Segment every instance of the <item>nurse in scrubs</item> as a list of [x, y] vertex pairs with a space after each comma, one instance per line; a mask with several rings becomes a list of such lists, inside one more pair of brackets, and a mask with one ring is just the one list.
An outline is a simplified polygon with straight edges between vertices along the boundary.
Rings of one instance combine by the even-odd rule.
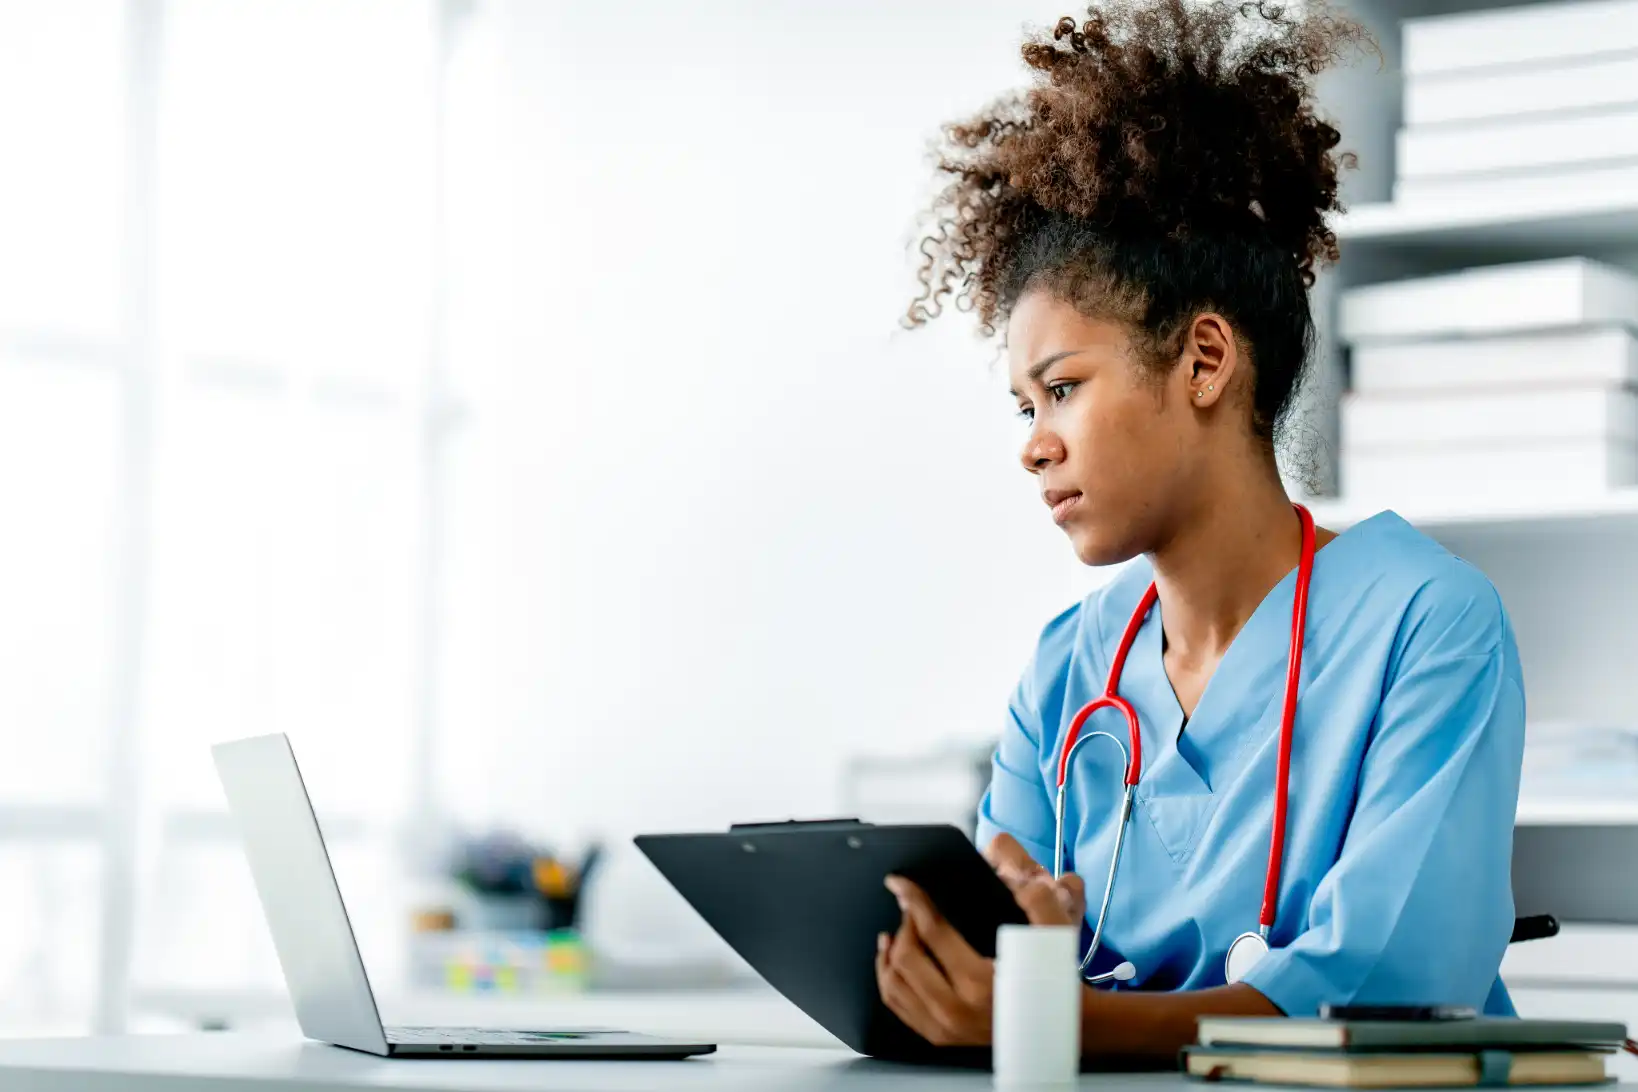
[[[1066, 779], [1062, 879], [1053, 879], [1059, 751], [1077, 711], [1104, 692], [1123, 631], [1140, 615], [1116, 688], [1140, 720], [1142, 767], [1099, 947], [1085, 974], [1132, 964], [1128, 981], [1083, 988], [1083, 1046], [1089, 1054], [1170, 1054], [1195, 1039], [1195, 1018], [1210, 1014], [1315, 1016], [1320, 1003], [1440, 1003], [1512, 1012], [1497, 971], [1511, 931], [1510, 853], [1524, 738], [1525, 696], [1513, 632], [1491, 582], [1389, 511], [1339, 532], [1316, 529], [1291, 742], [1285, 837], [1266, 955], [1229, 984], [1224, 960], [1238, 935], [1257, 931], [1269, 864], [1285, 688], [1304, 529], [1276, 469], [1275, 448], [1310, 354], [1312, 271], [1338, 253], [1326, 216], [1338, 210], [1339, 134], [1314, 113], [1312, 77], [1366, 38], [1349, 22], [1231, 5], [1155, 3], [1098, 7], [1026, 42], [1031, 88], [949, 128], [940, 166], [947, 179], [921, 242], [923, 291], [908, 316], [918, 326], [954, 302], [1004, 345], [1016, 407], [1028, 430], [1019, 457], [1053, 519], [1088, 566], [1129, 562], [1109, 584], [1049, 621], [1009, 703], [977, 832], [992, 862], [1036, 923], [1079, 923], [1088, 950], [1121, 817], [1127, 724], [1118, 710], [1095, 713], [1082, 733], [1108, 732], [1075, 750]], [[877, 980], [887, 1006], [934, 1044], [985, 1044], [990, 1034], [993, 967], [952, 931], [923, 892], [897, 876], [888, 880], [905, 911], [899, 931], [878, 939]]]

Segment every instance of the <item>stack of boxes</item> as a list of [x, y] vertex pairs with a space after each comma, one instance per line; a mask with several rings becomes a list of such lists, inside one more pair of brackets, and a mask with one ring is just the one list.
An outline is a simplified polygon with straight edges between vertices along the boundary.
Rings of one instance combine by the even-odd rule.
[[1567, 189], [1638, 193], [1638, 0], [1583, 0], [1406, 20], [1403, 27], [1404, 125], [1398, 135], [1395, 201], [1407, 203], [1485, 199], [1509, 200]]
[[1638, 481], [1638, 277], [1584, 257], [1495, 266], [1353, 289], [1342, 295], [1339, 336], [1350, 349], [1350, 391], [1341, 404], [1343, 492], [1354, 500], [1392, 504], [1447, 499], [1502, 503], [1591, 496]]

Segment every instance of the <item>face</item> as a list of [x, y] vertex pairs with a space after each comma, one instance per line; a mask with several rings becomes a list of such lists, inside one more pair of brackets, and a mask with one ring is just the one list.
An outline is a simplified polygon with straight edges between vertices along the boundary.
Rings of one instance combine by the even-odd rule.
[[1012, 391], [1030, 430], [1020, 456], [1025, 470], [1035, 475], [1044, 501], [1085, 564], [1113, 564], [1154, 548], [1200, 481], [1209, 445], [1202, 443], [1207, 411], [1220, 401], [1233, 368], [1232, 334], [1228, 336], [1226, 361], [1196, 340], [1203, 319], [1198, 318], [1185, 339], [1185, 352], [1160, 376], [1133, 351], [1124, 324], [1090, 317], [1041, 289], [1021, 296], [1011, 311], [1007, 332]]

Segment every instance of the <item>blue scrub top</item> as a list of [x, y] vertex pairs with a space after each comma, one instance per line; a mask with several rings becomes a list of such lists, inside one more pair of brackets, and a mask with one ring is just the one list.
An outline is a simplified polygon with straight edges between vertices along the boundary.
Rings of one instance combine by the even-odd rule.
[[[1510, 861], [1524, 739], [1525, 707], [1522, 675], [1510, 622], [1489, 579], [1389, 511], [1351, 527], [1317, 552], [1312, 577], [1293, 748], [1284, 863], [1271, 953], [1244, 979], [1289, 1015], [1315, 1015], [1321, 1002], [1469, 1005], [1495, 1015], [1514, 1013], [1497, 971], [1513, 925]], [[1237, 935], [1257, 928], [1269, 850], [1278, 741], [1296, 576], [1294, 569], [1267, 595], [1227, 650], [1187, 723], [1163, 668], [1160, 606], [1155, 605], [1135, 641], [1118, 687], [1142, 721], [1143, 772], [1095, 971], [1131, 960], [1141, 989], [1174, 990], [1222, 985], [1226, 950]], [[1049, 623], [1014, 697], [979, 816], [980, 845], [1006, 831], [1048, 868], [1054, 840], [1053, 801], [1059, 741], [1079, 707], [1101, 693], [1121, 633], [1153, 574], [1147, 559], [1137, 559], [1112, 582]], [[1103, 892], [1122, 789], [1121, 753], [1108, 740], [1094, 739], [1078, 748], [1068, 781], [1066, 865], [1086, 881], [1089, 908], [1083, 950]], [[1127, 737], [1121, 714], [1106, 709], [1084, 727]]]

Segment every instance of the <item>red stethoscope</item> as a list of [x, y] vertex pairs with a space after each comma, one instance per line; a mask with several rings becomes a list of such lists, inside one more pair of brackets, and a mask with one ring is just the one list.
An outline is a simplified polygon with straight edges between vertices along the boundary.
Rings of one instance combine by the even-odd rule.
[[[1100, 736], [1113, 741], [1125, 758], [1124, 791], [1110, 866], [1093, 937], [1080, 966], [1083, 972], [1098, 951], [1142, 767], [1140, 722], [1134, 707], [1118, 694], [1118, 685], [1129, 650], [1159, 594], [1151, 583], [1125, 628], [1110, 668], [1104, 693], [1081, 708], [1069, 726], [1059, 754], [1055, 811], [1056, 826], [1053, 876], [1062, 877], [1064, 853], [1066, 784], [1071, 761], [1077, 746]], [[1230, 946], [1224, 963], [1227, 982], [1239, 982], [1270, 950], [1269, 938], [1275, 919], [1283, 855], [1292, 741], [1304, 639], [1307, 601], [1316, 547], [1314, 522], [1307, 508], [1293, 503], [1301, 524], [1301, 550], [1292, 613], [1292, 625], [1278, 755], [1271, 843], [1258, 931], [1242, 933]], [[1080, 733], [1091, 714], [1112, 707], [1125, 717], [1129, 734], [1130, 750], [1109, 732]], [[1126, 981], [1136, 976], [1132, 963], [1124, 962], [1113, 970], [1088, 978], [1087, 982]]]

